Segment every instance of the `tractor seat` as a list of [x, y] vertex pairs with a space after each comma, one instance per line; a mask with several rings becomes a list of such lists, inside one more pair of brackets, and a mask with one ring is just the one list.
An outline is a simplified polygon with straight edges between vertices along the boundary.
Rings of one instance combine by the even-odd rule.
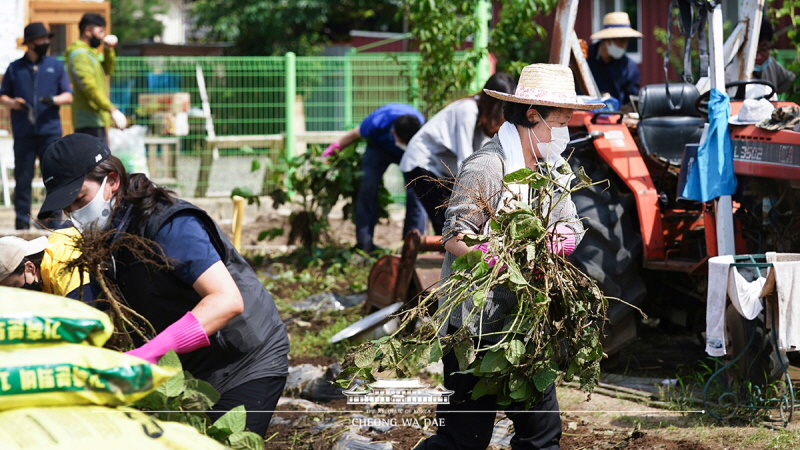
[[700, 116], [695, 105], [700, 93], [694, 85], [686, 83], [669, 83], [670, 96], [667, 95], [667, 85], [663, 84], [648, 85], [641, 88], [639, 95], [639, 109], [640, 120], [638, 126], [638, 135], [646, 153], [665, 159], [672, 165], [680, 166], [685, 144], [699, 143], [706, 120]]

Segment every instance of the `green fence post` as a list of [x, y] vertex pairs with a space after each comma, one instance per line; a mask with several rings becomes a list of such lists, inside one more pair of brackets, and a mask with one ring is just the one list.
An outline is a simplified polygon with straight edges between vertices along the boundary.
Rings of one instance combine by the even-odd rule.
[[484, 53], [479, 62], [476, 68], [476, 72], [471, 85], [470, 92], [476, 92], [481, 88], [490, 76], [490, 70], [488, 50], [488, 37], [489, 31], [488, 27], [491, 16], [491, 4], [485, 0], [478, 0], [476, 10], [476, 14], [479, 25], [478, 31], [475, 36], [474, 45], [475, 49], [483, 49]]
[[410, 85], [411, 97], [412, 102], [411, 103], [413, 107], [419, 111], [423, 111], [420, 98], [420, 94], [418, 76], [418, 70], [419, 58], [417, 54], [410, 61]]
[[294, 152], [295, 148], [295, 116], [294, 112], [296, 101], [296, 54], [288, 51], [285, 55], [285, 141], [286, 146], [285, 150], [287, 158], [291, 159], [295, 156]]
[[353, 121], [353, 78], [352, 80], [353, 72], [353, 57], [356, 53], [355, 48], [351, 48], [344, 58], [344, 68], [343, 72], [344, 80], [344, 125], [345, 129], [349, 129], [354, 126]]
[[[296, 101], [296, 55], [292, 52], [286, 52], [285, 57], [285, 129], [284, 133], [285, 137], [285, 154], [287, 161], [292, 161], [295, 156], [295, 116], [294, 112]], [[292, 170], [290, 168], [286, 175], [285, 182], [286, 187], [290, 196], [292, 195], [292, 189], [291, 178]]]

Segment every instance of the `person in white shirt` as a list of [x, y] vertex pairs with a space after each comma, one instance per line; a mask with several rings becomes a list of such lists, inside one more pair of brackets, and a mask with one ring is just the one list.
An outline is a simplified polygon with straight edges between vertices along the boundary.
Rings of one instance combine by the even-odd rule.
[[[409, 142], [399, 166], [408, 179], [412, 180], [410, 184], [425, 209], [434, 229], [435, 235], [441, 235], [444, 222], [445, 205], [452, 190], [452, 184], [461, 162], [493, 137], [504, 121], [501, 101], [491, 97], [482, 90], [479, 94], [457, 100], [449, 104], [426, 123]], [[516, 84], [513, 78], [505, 73], [496, 73], [486, 82], [484, 89], [509, 93], [515, 92]]]
[[[775, 87], [775, 94], [788, 93], [792, 88], [796, 75], [783, 67], [775, 58], [770, 55], [774, 38], [774, 31], [770, 22], [764, 17], [761, 24], [754, 68], [750, 78], [767, 81]], [[760, 98], [769, 93], [770, 89], [763, 85], [747, 85], [745, 98]], [[736, 81], [737, 75], [732, 64], [726, 70], [726, 82]], [[732, 96], [736, 94], [736, 88], [731, 88], [728, 93]], [[768, 100], [775, 100], [778, 98], [774, 95]]]

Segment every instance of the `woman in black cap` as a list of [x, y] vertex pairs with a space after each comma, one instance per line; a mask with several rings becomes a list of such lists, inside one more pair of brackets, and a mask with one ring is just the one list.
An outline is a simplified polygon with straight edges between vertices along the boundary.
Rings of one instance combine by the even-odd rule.
[[52, 211], [62, 210], [79, 230], [94, 228], [102, 230], [114, 229], [150, 239], [160, 246], [157, 250], [170, 264], [170, 270], [160, 270], [138, 261], [130, 251], [122, 250], [113, 254], [113, 279], [128, 305], [149, 320], [159, 334], [129, 353], [154, 363], [170, 349], [179, 354], [184, 368], [195, 376], [212, 384], [222, 395], [214, 410], [223, 412], [242, 404], [248, 410], [247, 425], [250, 430], [264, 435], [288, 373], [288, 337], [271, 295], [266, 291], [254, 272], [204, 210], [173, 196], [172, 192], [157, 186], [143, 174], [128, 175], [120, 160], [111, 154], [104, 142], [87, 134], [72, 134], [58, 140], [46, 151], [41, 167], [47, 193], [39, 217], [46, 216]]

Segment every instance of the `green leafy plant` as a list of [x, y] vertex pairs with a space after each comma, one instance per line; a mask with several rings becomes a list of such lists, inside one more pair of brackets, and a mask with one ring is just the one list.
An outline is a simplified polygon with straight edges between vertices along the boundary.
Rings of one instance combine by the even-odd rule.
[[[273, 185], [282, 186], [270, 193], [275, 209], [289, 202], [298, 208], [290, 217], [291, 228], [288, 239], [289, 243], [300, 242], [305, 252], [315, 259], [331, 256], [323, 244], [329, 243], [330, 223], [328, 217], [334, 207], [341, 205], [344, 220], [352, 219], [361, 175], [360, 167], [361, 157], [357, 152], [355, 146], [348, 146], [327, 159], [322, 157], [318, 146], [313, 146], [304, 154], [285, 160], [274, 168], [272, 178]], [[385, 187], [381, 186], [378, 196], [379, 202], [379, 218], [388, 218], [388, 206], [391, 202], [391, 198]], [[278, 236], [281, 232], [268, 230], [259, 237], [265, 238]]]
[[[800, 26], [800, 0], [784, 0], [780, 2], [775, 2], [774, 0], [770, 0], [768, 9], [773, 15], [776, 20], [788, 17], [791, 22], [791, 26], [786, 29], [786, 34], [792, 43], [796, 53], [794, 61], [787, 65], [787, 69], [795, 74], [800, 73], [800, 56], [797, 52], [800, 47], [800, 32], [797, 31]], [[794, 83], [794, 88], [787, 96], [787, 100], [800, 103], [800, 77], [796, 77]]]
[[[195, 378], [188, 372], [182, 370], [150, 394], [136, 402], [133, 407], [149, 413], [160, 420], [177, 422], [192, 426], [200, 432], [236, 450], [259, 450], [263, 448], [264, 440], [256, 434], [245, 430], [246, 413], [243, 406], [235, 407], [213, 422], [204, 411], [209, 410], [220, 398], [219, 393], [207, 382]], [[182, 369], [180, 360], [174, 351], [170, 351], [159, 362], [160, 366]]]
[[[408, 376], [420, 367], [439, 360], [448, 351], [454, 351], [461, 372], [476, 375], [479, 380], [472, 393], [473, 398], [494, 394], [500, 407], [519, 401], [530, 405], [540, 401], [542, 392], [561, 376], [568, 381], [578, 375], [582, 389], [590, 392], [599, 380], [599, 362], [603, 355], [600, 339], [604, 325], [607, 302], [594, 281], [576, 268], [565, 258], [549, 251], [547, 229], [552, 211], [573, 191], [590, 185], [592, 181], [580, 170], [575, 188], [555, 195], [554, 179], [529, 169], [522, 169], [505, 177], [505, 183], [527, 186], [531, 198], [539, 198], [538, 207], [512, 200], [492, 213], [487, 234], [465, 237], [464, 242], [470, 246], [485, 243], [489, 251], [473, 250], [456, 259], [453, 265], [454, 275], [442, 281], [438, 287], [401, 315], [401, 325], [394, 335], [358, 346], [347, 355], [339, 381], [339, 386], [348, 386], [356, 378], [374, 380], [374, 372], [394, 371], [398, 377]], [[517, 298], [515, 308], [505, 317], [505, 325], [501, 331], [484, 331], [484, 306], [490, 293], [504, 288]], [[448, 326], [450, 315], [463, 313], [463, 325], [455, 332], [442, 337], [438, 330]], [[493, 212], [486, 199], [471, 198], [483, 210]], [[492, 266], [487, 261], [487, 252], [495, 260]], [[434, 313], [427, 314], [433, 305], [438, 305]], [[414, 328], [418, 319], [422, 325]]]

